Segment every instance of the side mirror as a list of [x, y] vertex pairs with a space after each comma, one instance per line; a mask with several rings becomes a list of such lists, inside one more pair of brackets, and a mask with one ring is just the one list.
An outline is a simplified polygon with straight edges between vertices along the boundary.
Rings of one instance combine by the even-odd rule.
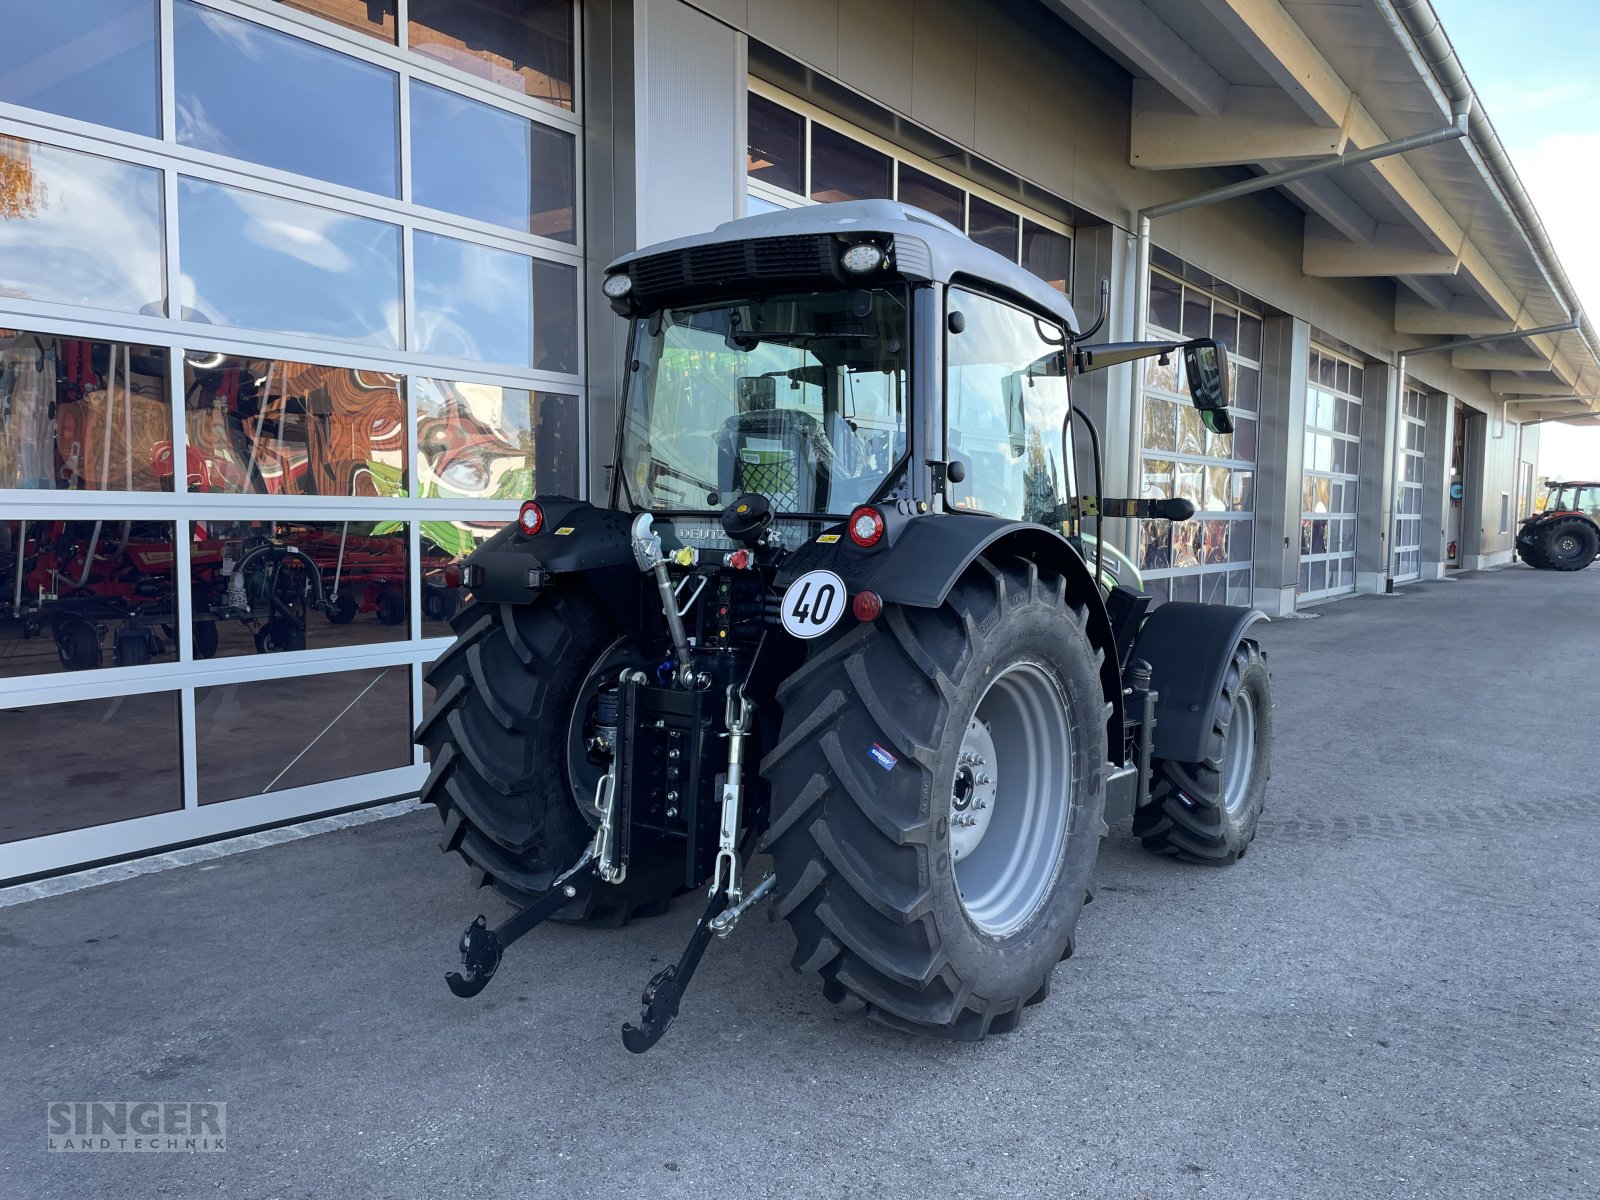
[[1226, 345], [1210, 338], [1190, 341], [1183, 344], [1182, 349], [1189, 389], [1193, 402], [1207, 428], [1218, 434], [1229, 434], [1234, 430], [1229, 410], [1228, 384], [1229, 374]]

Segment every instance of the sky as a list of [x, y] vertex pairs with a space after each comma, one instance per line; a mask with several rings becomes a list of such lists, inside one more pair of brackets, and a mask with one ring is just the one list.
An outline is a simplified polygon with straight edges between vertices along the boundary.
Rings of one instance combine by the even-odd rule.
[[[1594, 216], [1600, 197], [1600, 7], [1592, 0], [1432, 0], [1433, 6], [1537, 210], [1592, 323], [1600, 326], [1600, 231]], [[1542, 425], [1539, 475], [1600, 477], [1600, 428], [1583, 429], [1557, 424]]]

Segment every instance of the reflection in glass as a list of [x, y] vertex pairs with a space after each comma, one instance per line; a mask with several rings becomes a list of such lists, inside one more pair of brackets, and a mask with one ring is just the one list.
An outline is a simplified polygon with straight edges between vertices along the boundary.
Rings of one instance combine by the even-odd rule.
[[517, 230], [569, 242], [575, 241], [574, 136], [413, 79], [411, 92], [412, 192], [417, 203]]
[[469, 593], [450, 586], [445, 569], [448, 565], [459, 562], [484, 541], [504, 527], [504, 521], [460, 521], [423, 520], [419, 524], [423, 563], [422, 594], [422, 637], [448, 637], [453, 634], [448, 622], [470, 599]]
[[387, 196], [398, 196], [398, 75], [345, 55], [186, 0], [174, 0], [174, 39], [177, 140], [181, 144]]
[[159, 137], [156, 0], [33, 0], [5, 5], [0, 47], [0, 100], [152, 137]]
[[7, 746], [6, 785], [0, 805], [0, 844], [182, 809], [183, 793], [179, 754], [179, 696], [174, 691], [0, 710], [0, 746]]
[[813, 122], [811, 130], [811, 199], [822, 202], [875, 198], [892, 198], [892, 161], [888, 156], [826, 126]]
[[418, 417], [420, 495], [430, 498], [520, 500], [536, 495], [577, 495], [579, 454], [577, 398], [569, 395], [535, 392], [492, 385], [413, 377], [410, 384]]
[[754, 92], [748, 92], [747, 173], [750, 177], [797, 194], [804, 194], [803, 132], [804, 120], [801, 116]]
[[569, 110], [573, 108], [573, 0], [411, 0], [408, 9], [408, 41], [412, 50], [509, 89]]
[[57, 519], [0, 521], [0, 678], [172, 661], [176, 658], [173, 571], [175, 561], [172, 522]]
[[197, 657], [253, 655], [404, 640], [409, 634], [408, 534], [402, 521], [327, 521], [214, 520], [190, 524], [190, 548]]
[[532, 364], [533, 303], [531, 261], [527, 256], [462, 241], [419, 230], [413, 235], [416, 309], [414, 350], [446, 357], [522, 365]]
[[899, 178], [899, 200], [923, 209], [949, 222], [959, 230], [965, 227], [964, 215], [965, 193], [962, 188], [900, 162], [898, 166]]
[[285, 6], [318, 16], [351, 30], [368, 34], [390, 43], [395, 42], [397, 26], [396, 17], [397, 0], [280, 0]]
[[195, 696], [199, 802], [205, 804], [258, 795], [410, 765], [412, 758], [410, 738], [410, 667], [398, 665], [379, 669], [304, 676], [197, 689]]
[[974, 241], [1000, 254], [1013, 262], [1018, 261], [1018, 235], [1019, 219], [1018, 215], [974, 195], [969, 198], [969, 222], [968, 235]]
[[172, 446], [166, 348], [112, 343], [0, 328], [0, 488], [153, 491], [172, 490]]
[[163, 280], [162, 187], [160, 171], [0, 134], [0, 298], [30, 299], [158, 316], [166, 314]]
[[397, 349], [400, 341], [400, 229], [382, 222], [185, 177], [179, 179], [179, 215], [183, 319], [319, 336]]
[[185, 414], [188, 444], [187, 489], [194, 492], [243, 492], [302, 495], [386, 497], [406, 495], [405, 422], [398, 374], [235, 356], [192, 350], [185, 354]]

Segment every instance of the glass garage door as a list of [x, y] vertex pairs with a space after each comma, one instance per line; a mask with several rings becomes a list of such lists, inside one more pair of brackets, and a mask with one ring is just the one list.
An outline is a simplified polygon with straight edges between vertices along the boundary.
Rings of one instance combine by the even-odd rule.
[[8, 752], [0, 803], [0, 880], [415, 792], [426, 767], [409, 739], [424, 695], [420, 669], [447, 646], [457, 593], [440, 585], [445, 567], [511, 516], [530, 489], [570, 492], [581, 487], [583, 389], [578, 291], [583, 259], [576, 176], [582, 121], [575, 98], [572, 0], [479, 0], [461, 5], [389, 0], [304, 0], [252, 5], [181, 0], [120, 0], [102, 4], [9, 4], [0, 43], [0, 107], [27, 118], [0, 116], [0, 743]]
[[1324, 348], [1313, 346], [1309, 365], [1303, 474], [1301, 539], [1298, 596], [1304, 601], [1352, 593], [1355, 589], [1355, 545], [1364, 369], [1358, 362]]
[[1392, 576], [1397, 583], [1420, 579], [1424, 465], [1427, 433], [1426, 418], [1427, 396], [1420, 390], [1407, 386], [1403, 391], [1399, 429], [1400, 441], [1397, 465], [1398, 478], [1396, 490]]
[[1180, 496], [1195, 503], [1197, 517], [1187, 522], [1141, 521], [1139, 559], [1148, 590], [1167, 599], [1248, 605], [1252, 586], [1253, 517], [1262, 322], [1257, 314], [1164, 273], [1152, 271], [1148, 337], [1173, 339], [1213, 336], [1229, 345], [1234, 433], [1222, 436], [1206, 430], [1188, 397], [1182, 364], [1175, 354], [1164, 366], [1155, 358], [1144, 361], [1142, 428], [1142, 497]]

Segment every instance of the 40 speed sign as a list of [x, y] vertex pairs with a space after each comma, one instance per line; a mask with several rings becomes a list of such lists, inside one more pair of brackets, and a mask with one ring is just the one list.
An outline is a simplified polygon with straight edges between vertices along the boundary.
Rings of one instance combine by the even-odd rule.
[[837, 623], [849, 606], [844, 581], [834, 572], [818, 569], [801, 574], [784, 593], [781, 605], [782, 624], [786, 631], [797, 638], [810, 639], [823, 635]]

